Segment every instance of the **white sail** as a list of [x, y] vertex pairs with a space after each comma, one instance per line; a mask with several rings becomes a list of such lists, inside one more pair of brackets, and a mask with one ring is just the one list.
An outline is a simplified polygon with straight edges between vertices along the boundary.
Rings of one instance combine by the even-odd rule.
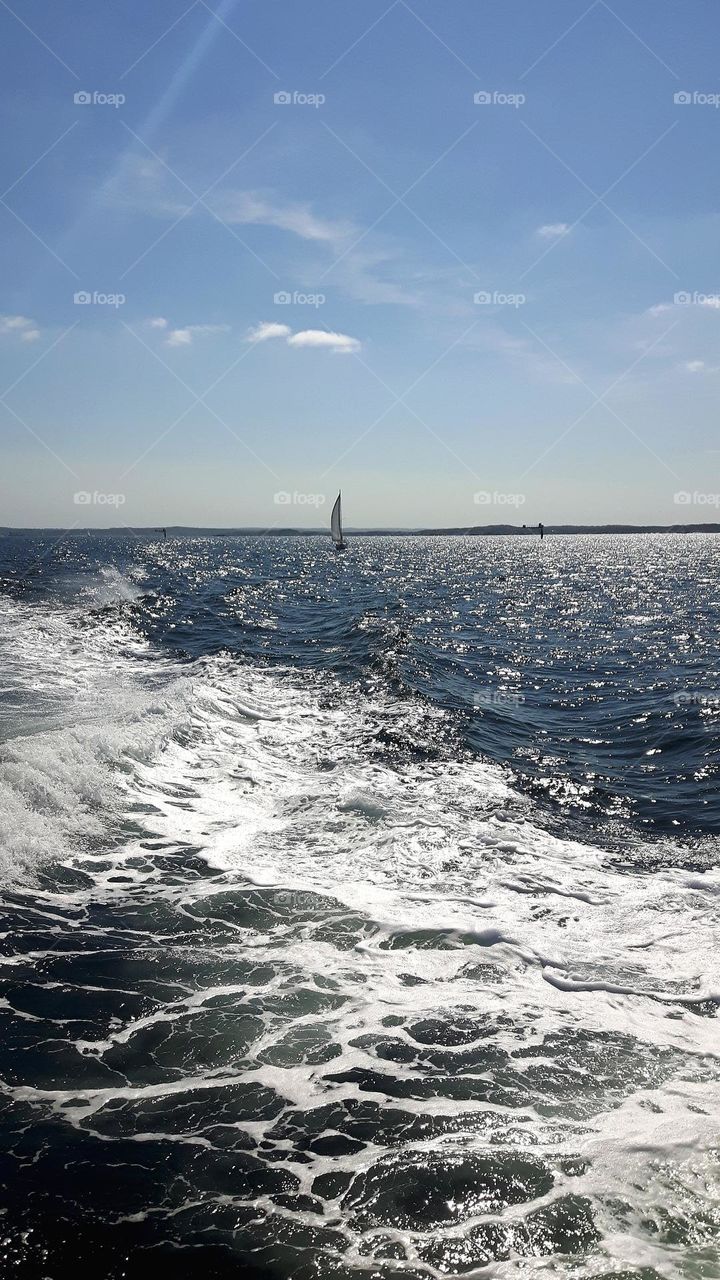
[[331, 513], [331, 535], [334, 543], [338, 548], [344, 545], [342, 532], [341, 509], [341, 495], [339, 493]]

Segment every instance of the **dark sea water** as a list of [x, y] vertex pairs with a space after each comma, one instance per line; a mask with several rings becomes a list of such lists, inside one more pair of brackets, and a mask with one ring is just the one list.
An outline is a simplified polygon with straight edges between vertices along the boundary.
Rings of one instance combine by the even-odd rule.
[[41, 534], [0, 538], [0, 1275], [25, 1278], [242, 1277], [248, 1280], [408, 1280], [444, 1276], [625, 1280], [720, 1278], [720, 789], [720, 536], [575, 536], [548, 538], [357, 538], [338, 556], [325, 538], [144, 537]]

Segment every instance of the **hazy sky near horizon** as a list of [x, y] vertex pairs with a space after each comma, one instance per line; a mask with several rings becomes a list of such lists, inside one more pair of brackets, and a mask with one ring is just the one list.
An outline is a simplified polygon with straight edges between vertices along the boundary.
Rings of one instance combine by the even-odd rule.
[[342, 486], [347, 524], [436, 525], [500, 522], [699, 522], [718, 518], [720, 474], [717, 410], [720, 385], [717, 144], [720, 131], [719, 15], [715, 5], [567, 0], [431, 3], [427, 0], [365, 0], [365, 4], [244, 0], [126, 0], [111, 6], [81, 1], [11, 0], [0, 7], [4, 115], [0, 324], [0, 525], [318, 525]]

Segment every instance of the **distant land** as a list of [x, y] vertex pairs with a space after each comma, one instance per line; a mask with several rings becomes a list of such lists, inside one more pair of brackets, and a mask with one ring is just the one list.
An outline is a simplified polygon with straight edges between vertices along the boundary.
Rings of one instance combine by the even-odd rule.
[[[360, 528], [346, 527], [345, 532], [353, 537], [392, 536], [416, 537], [423, 536], [505, 536], [538, 537], [537, 525], [523, 526], [499, 524], [490, 525], [436, 528]], [[545, 525], [545, 535], [602, 534], [720, 533], [720, 523], [652, 525], [613, 524], [597, 525]], [[218, 528], [167, 525], [167, 537], [218, 536], [265, 536], [280, 537], [329, 536], [326, 527], [303, 528], [285, 527], [281, 528], [253, 527]], [[0, 536], [15, 536], [43, 534], [76, 536], [97, 535], [127, 535], [155, 537], [163, 532], [162, 527], [113, 526], [104, 528], [76, 527], [68, 529], [57, 527], [0, 528]]]
[[[622, 534], [720, 532], [720, 523], [669, 525], [641, 525], [619, 524], [595, 525], [544, 525], [545, 536], [555, 534]], [[421, 529], [413, 532], [421, 536], [476, 536], [501, 535], [538, 536], [538, 526], [487, 525], [460, 528]]]

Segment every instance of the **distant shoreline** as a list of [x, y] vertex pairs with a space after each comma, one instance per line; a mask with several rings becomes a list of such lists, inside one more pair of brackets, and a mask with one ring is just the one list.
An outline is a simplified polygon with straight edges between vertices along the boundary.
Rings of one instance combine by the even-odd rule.
[[[345, 529], [350, 537], [464, 537], [487, 536], [539, 537], [537, 526], [487, 525], [479, 526], [410, 529], [406, 528]], [[652, 525], [609, 524], [603, 525], [544, 525], [545, 536], [587, 534], [720, 533], [720, 523], [700, 524]], [[167, 525], [167, 538], [193, 536], [280, 537], [329, 536], [326, 528], [279, 528], [245, 527], [173, 526]], [[73, 528], [51, 527], [6, 527], [0, 528], [0, 537], [46, 534], [76, 536], [98, 535], [119, 536], [128, 535], [156, 537], [163, 532], [161, 528], [124, 526]]]

